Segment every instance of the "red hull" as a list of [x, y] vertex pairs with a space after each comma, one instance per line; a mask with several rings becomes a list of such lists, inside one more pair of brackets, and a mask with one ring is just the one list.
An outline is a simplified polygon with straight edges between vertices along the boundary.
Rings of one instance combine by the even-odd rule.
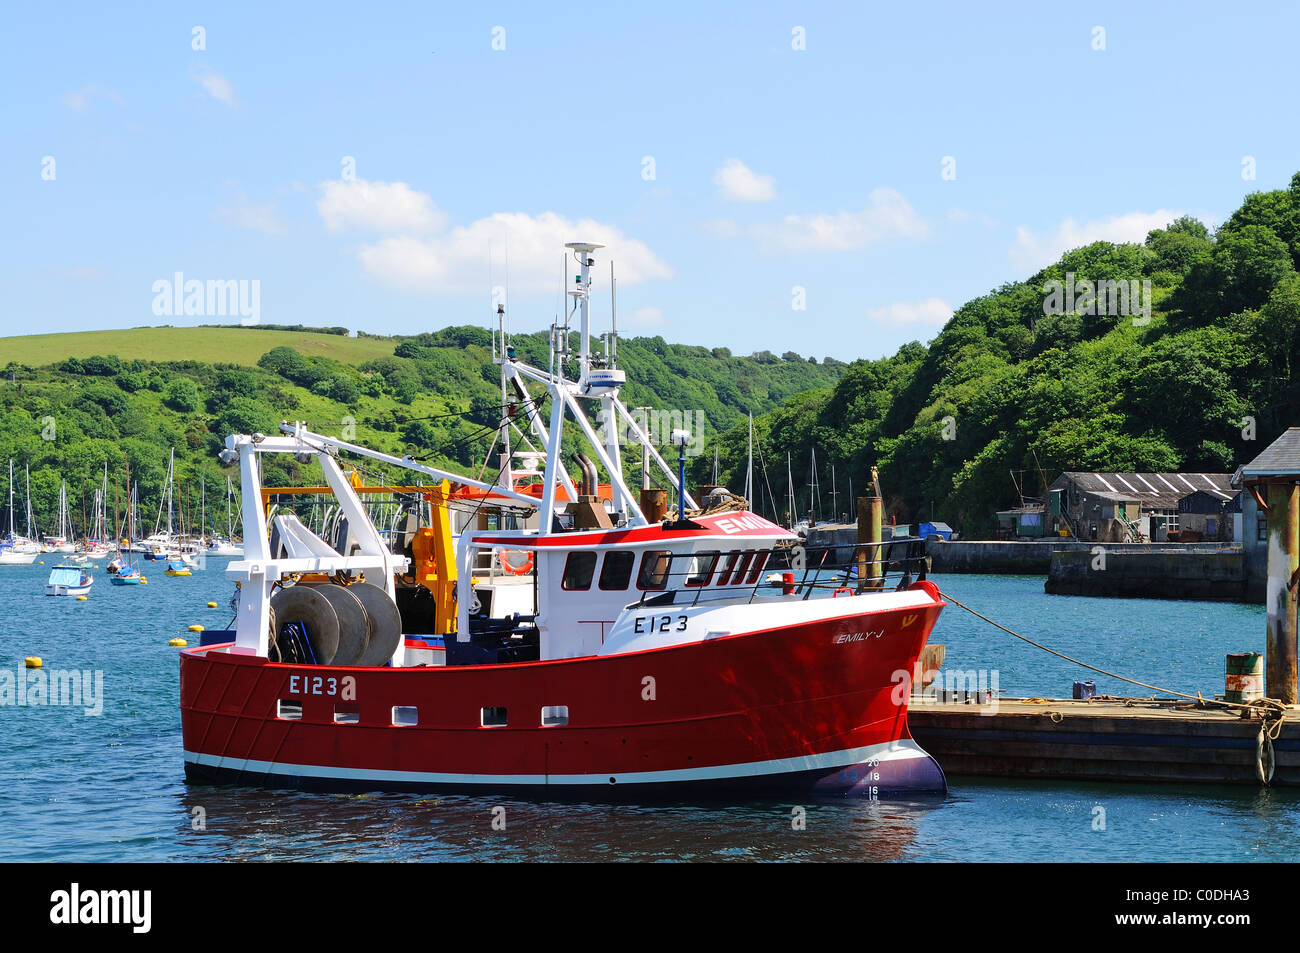
[[[637, 792], [720, 786], [762, 790], [791, 787], [872, 796], [908, 791], [943, 791], [945, 781], [936, 763], [909, 739], [904, 678], [910, 674], [943, 605], [931, 583], [920, 583], [936, 600], [928, 606], [852, 616], [623, 655], [503, 665], [414, 668], [350, 668], [272, 664], [263, 659], [200, 648], [181, 652], [181, 705], [187, 772], [192, 778], [327, 789], [545, 789], [549, 792]], [[542, 727], [542, 708], [567, 706], [568, 724]], [[482, 709], [507, 708], [506, 727], [482, 727]], [[394, 726], [394, 706], [415, 707], [416, 725]], [[298, 721], [277, 717], [281, 699], [302, 704]], [[356, 724], [336, 724], [336, 713], [355, 713]]]

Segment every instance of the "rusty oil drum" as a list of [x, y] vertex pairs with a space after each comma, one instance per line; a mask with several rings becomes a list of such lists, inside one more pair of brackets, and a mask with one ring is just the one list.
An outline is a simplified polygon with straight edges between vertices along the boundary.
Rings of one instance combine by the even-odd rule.
[[1235, 653], [1226, 655], [1225, 700], [1229, 702], [1245, 703], [1263, 697], [1263, 656], [1258, 653]]

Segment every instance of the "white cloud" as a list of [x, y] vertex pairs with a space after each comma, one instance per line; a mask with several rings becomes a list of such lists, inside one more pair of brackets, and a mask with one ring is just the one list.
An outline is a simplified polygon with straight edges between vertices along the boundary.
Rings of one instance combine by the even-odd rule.
[[[376, 279], [394, 286], [445, 293], [487, 293], [489, 253], [492, 261], [494, 283], [507, 284], [506, 259], [508, 250], [510, 292], [546, 293], [555, 291], [562, 271], [563, 244], [577, 240], [602, 244], [601, 262], [615, 261], [620, 284], [635, 284], [649, 279], [672, 277], [673, 271], [641, 241], [624, 236], [618, 228], [588, 219], [571, 221], [550, 211], [538, 214], [500, 212], [433, 236], [397, 235], [361, 247], [357, 254], [364, 268]], [[597, 280], [605, 281], [607, 265], [603, 265]]]
[[732, 219], [711, 219], [703, 222], [699, 226], [701, 231], [708, 237], [716, 239], [724, 239], [735, 238], [741, 234], [740, 226]]
[[878, 188], [869, 193], [867, 205], [858, 212], [843, 211], [813, 215], [788, 215], [779, 223], [754, 226], [751, 232], [766, 251], [848, 251], [861, 249], [871, 244], [895, 238], [924, 238], [928, 233], [927, 225], [902, 194], [892, 189]]
[[358, 180], [331, 180], [320, 184], [321, 194], [317, 202], [318, 211], [327, 229], [334, 233], [350, 229], [405, 234], [434, 231], [446, 225], [446, 217], [427, 194], [414, 190], [407, 183]]
[[75, 110], [82, 111], [91, 107], [93, 99], [101, 99], [110, 101], [118, 105], [122, 105], [124, 101], [117, 93], [110, 89], [104, 88], [94, 84], [88, 84], [79, 89], [66, 94], [61, 98], [65, 105]]
[[216, 209], [215, 217], [237, 227], [258, 231], [268, 235], [282, 235], [288, 230], [279, 217], [275, 201], [262, 204], [250, 202], [241, 190], [233, 204]]
[[975, 223], [987, 228], [996, 228], [999, 224], [997, 220], [982, 211], [973, 211], [958, 207], [948, 209], [947, 216], [949, 221], [960, 224]]
[[718, 187], [723, 198], [745, 202], [764, 202], [775, 198], [775, 180], [773, 176], [754, 172], [747, 167], [736, 157], [726, 160], [713, 176], [713, 181]]
[[231, 82], [225, 77], [207, 68], [191, 73], [191, 78], [203, 88], [213, 98], [229, 106], [234, 106], [234, 91]]
[[662, 311], [656, 307], [649, 306], [636, 309], [627, 317], [620, 321], [629, 327], [636, 328], [653, 328], [662, 327], [666, 320]]
[[64, 278], [70, 278], [78, 280], [97, 280], [105, 277], [105, 270], [97, 266], [87, 265], [74, 265], [65, 267], [56, 267], [41, 269], [45, 273]]
[[1047, 234], [1039, 235], [1023, 225], [1016, 228], [1016, 238], [1008, 253], [1015, 266], [1025, 272], [1033, 273], [1057, 261], [1065, 251], [1101, 240], [1117, 243], [1128, 242], [1142, 243], [1150, 230], [1164, 227], [1179, 217], [1183, 212], [1161, 209], [1149, 213], [1133, 212], [1080, 224], [1072, 218], [1066, 218]]
[[887, 324], [908, 326], [915, 325], [939, 329], [952, 317], [953, 309], [948, 303], [938, 298], [932, 297], [913, 302], [895, 302], [879, 308], [868, 309], [867, 314], [871, 319]]

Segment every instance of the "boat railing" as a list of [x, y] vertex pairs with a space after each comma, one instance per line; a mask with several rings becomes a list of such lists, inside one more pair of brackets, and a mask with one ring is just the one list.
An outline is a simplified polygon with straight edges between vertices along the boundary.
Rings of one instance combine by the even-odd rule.
[[643, 596], [632, 606], [693, 606], [713, 602], [752, 602], [759, 596], [776, 590], [786, 597], [796, 596], [805, 600], [816, 597], [904, 590], [926, 577], [929, 567], [925, 540], [917, 538], [898, 538], [876, 542], [834, 545], [779, 544], [767, 549], [754, 549], [725, 552], [661, 553], [650, 577], [637, 580]]

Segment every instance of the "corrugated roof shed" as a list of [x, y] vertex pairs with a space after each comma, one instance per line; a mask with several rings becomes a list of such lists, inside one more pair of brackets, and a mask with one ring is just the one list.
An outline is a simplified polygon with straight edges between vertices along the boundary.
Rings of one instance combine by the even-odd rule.
[[1119, 502], [1136, 502], [1158, 508], [1176, 508], [1179, 500], [1198, 490], [1212, 492], [1226, 499], [1236, 495], [1231, 486], [1232, 475], [1220, 473], [1102, 473], [1066, 472], [1052, 484], [1053, 488], [1063, 487], [1067, 482], [1083, 491], [1102, 498]]
[[1293, 476], [1300, 475], [1300, 427], [1292, 427], [1287, 430], [1272, 443], [1258, 456], [1243, 467], [1243, 477], [1247, 482], [1254, 478], [1273, 476]]

